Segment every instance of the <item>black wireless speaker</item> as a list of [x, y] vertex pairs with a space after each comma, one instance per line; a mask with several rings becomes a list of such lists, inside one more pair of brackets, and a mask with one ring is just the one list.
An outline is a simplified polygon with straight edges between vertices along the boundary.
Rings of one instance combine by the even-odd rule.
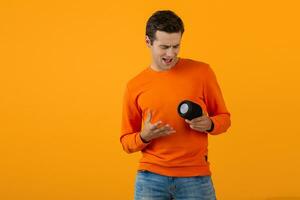
[[185, 119], [191, 120], [197, 117], [203, 116], [202, 115], [202, 110], [201, 106], [196, 103], [193, 102], [188, 100], [183, 100], [178, 106], [177, 110], [180, 116]]

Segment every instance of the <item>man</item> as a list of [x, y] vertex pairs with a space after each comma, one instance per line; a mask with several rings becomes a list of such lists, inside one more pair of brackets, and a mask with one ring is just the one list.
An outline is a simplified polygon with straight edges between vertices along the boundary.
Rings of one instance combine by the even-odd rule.
[[[164, 200], [172, 199], [181, 200], [212, 200], [216, 199], [207, 157], [208, 135], [216, 135], [224, 132], [230, 127], [230, 115], [226, 108], [216, 77], [210, 66], [206, 63], [178, 57], [182, 35], [184, 31], [183, 21], [172, 11], [165, 10], [156, 12], [147, 20], [146, 33], [146, 43], [151, 51], [152, 59], [151, 65], [145, 69], [127, 83], [123, 103], [122, 126], [120, 140], [124, 150], [128, 153], [141, 151], [143, 155], [140, 162], [135, 185], [135, 200], [145, 199]], [[184, 100], [190, 100], [200, 105], [204, 113], [201, 117], [188, 120], [181, 118], [177, 112], [177, 106]]]

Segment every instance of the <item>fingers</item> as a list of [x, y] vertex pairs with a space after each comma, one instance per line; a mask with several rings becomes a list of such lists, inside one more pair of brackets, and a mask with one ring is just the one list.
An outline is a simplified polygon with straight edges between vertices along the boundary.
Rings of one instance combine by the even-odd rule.
[[210, 129], [212, 123], [210, 119], [208, 118], [207, 118], [208, 120], [199, 121], [195, 122], [192, 122], [188, 123], [190, 128], [197, 131], [204, 132], [205, 132], [205, 131]]
[[209, 119], [209, 117], [205, 115], [203, 115], [203, 116], [195, 118], [191, 120], [185, 119], [186, 122], [190, 124], [192, 123], [196, 123], [200, 122], [205, 121], [208, 119]]
[[192, 120], [185, 119], [185, 123], [186, 122], [190, 124], [196, 123], [200, 122], [204, 120], [204, 118], [200, 117], [199, 118], [195, 118]]
[[169, 135], [176, 132], [172, 127], [169, 126], [171, 125], [164, 125], [160, 127], [158, 127], [158, 124], [160, 124], [163, 122], [159, 121], [154, 124], [156, 125], [150, 125], [150, 128], [149, 126], [147, 131], [147, 128], [145, 133], [150, 140], [161, 137]]
[[206, 130], [207, 129], [207, 125], [191, 125], [189, 126], [193, 129]]
[[209, 116], [207, 112], [203, 110], [203, 112], [202, 116], [198, 117], [195, 118], [191, 120], [186, 120], [188, 119], [184, 120], [189, 123], [190, 121], [191, 123], [203, 121], [209, 119]]
[[201, 132], [204, 132], [208, 129], [201, 127], [202, 128], [198, 127], [197, 127], [191, 126], [191, 129]]
[[209, 121], [205, 120], [206, 121], [202, 121], [189, 123], [190, 127], [191, 125], [194, 126], [206, 126], [210, 124]]
[[186, 123], [188, 123], [190, 128], [197, 131], [204, 132], [209, 129], [209, 128], [211, 125], [211, 120], [208, 116], [204, 115], [203, 116], [189, 120], [185, 119]]
[[162, 122], [163, 121], [159, 121], [155, 123], [150, 126], [150, 130], [154, 130], [154, 129], [158, 128], [158, 127]]
[[160, 120], [156, 122], [153, 125], [151, 122], [152, 117], [153, 113], [150, 109], [148, 109], [147, 114], [145, 121], [145, 125], [146, 129], [148, 129], [149, 134], [154, 136], [154, 138], [160, 137], [161, 136], [170, 135], [172, 133], [176, 132], [170, 125], [166, 124], [167, 125], [162, 125], [162, 121]]
[[167, 124], [168, 125], [165, 125], [161, 127], [154, 130], [153, 133], [157, 134], [158, 135], [168, 135], [172, 133], [176, 132], [171, 126]]
[[152, 117], [152, 113], [150, 109], [149, 109], [147, 113], [146, 122], [149, 123], [151, 122]]

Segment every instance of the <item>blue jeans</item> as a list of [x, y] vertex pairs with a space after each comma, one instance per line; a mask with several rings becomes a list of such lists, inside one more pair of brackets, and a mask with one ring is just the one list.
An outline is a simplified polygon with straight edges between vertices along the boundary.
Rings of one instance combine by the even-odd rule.
[[134, 200], [173, 200], [171, 199], [179, 200], [216, 200], [215, 192], [212, 181], [210, 176], [179, 177], [165, 176], [154, 173], [144, 170], [138, 170], [136, 178]]

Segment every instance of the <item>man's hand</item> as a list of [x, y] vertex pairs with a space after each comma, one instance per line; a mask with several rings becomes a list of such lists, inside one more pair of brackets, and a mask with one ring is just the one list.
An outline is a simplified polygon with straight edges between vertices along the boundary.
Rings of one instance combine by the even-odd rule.
[[191, 129], [201, 132], [205, 132], [206, 131], [211, 130], [213, 124], [212, 120], [208, 117], [207, 113], [204, 113], [203, 116], [195, 118], [191, 120], [186, 119], [185, 121], [188, 123]]
[[146, 121], [145, 119], [144, 127], [140, 134], [141, 138], [144, 142], [150, 142], [150, 140], [160, 137], [169, 135], [175, 132], [177, 132], [168, 124], [162, 125], [162, 123], [163, 122], [159, 121], [153, 124], [151, 124], [152, 114], [150, 110], [149, 109], [147, 116]]

